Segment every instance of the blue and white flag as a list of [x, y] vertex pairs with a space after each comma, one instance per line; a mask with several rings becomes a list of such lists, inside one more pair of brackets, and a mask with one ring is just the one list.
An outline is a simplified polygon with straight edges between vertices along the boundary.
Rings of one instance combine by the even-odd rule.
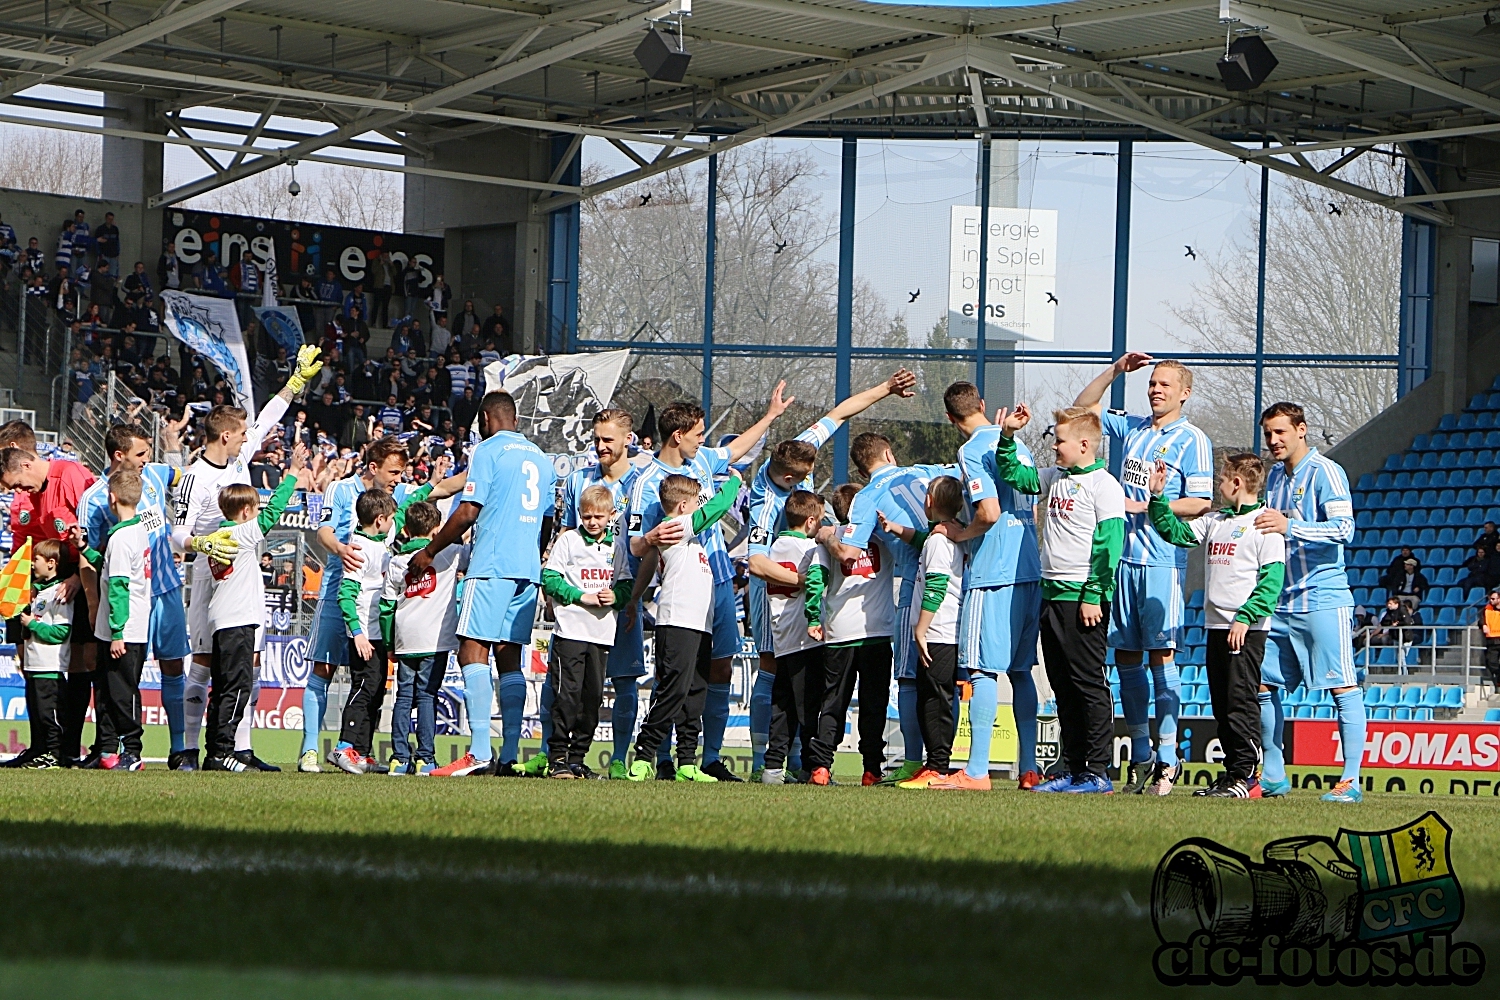
[[294, 358], [298, 350], [305, 342], [305, 336], [297, 311], [291, 307], [273, 306], [275, 307], [256, 307], [253, 311], [256, 318], [278, 346], [286, 348], [289, 358]]
[[162, 292], [163, 306], [162, 322], [166, 330], [190, 349], [212, 363], [234, 387], [237, 405], [253, 410], [251, 371], [233, 299], [187, 294], [173, 289]]

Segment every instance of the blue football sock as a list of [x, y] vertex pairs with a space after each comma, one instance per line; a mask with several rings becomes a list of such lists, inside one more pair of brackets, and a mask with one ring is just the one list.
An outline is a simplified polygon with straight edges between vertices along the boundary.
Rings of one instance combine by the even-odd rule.
[[526, 682], [522, 670], [501, 673], [498, 694], [502, 718], [502, 735], [501, 762], [511, 762], [517, 760], [525, 704]]
[[555, 696], [550, 675], [544, 681], [540, 695], [540, 706], [539, 710], [541, 730], [541, 742], [540, 753], [549, 754], [552, 731], [552, 709]]
[[786, 767], [794, 772], [802, 771], [802, 751], [803, 747], [801, 731], [792, 739], [786, 762]]
[[719, 759], [730, 711], [731, 686], [729, 683], [717, 684], [708, 684], [703, 717], [703, 751], [702, 764], [705, 766]]
[[904, 746], [904, 760], [909, 761], [923, 761], [925, 752], [917, 706], [917, 688], [915, 680], [898, 679], [898, 708], [899, 726]]
[[1262, 777], [1267, 781], [1279, 783], [1286, 779], [1282, 745], [1280, 741], [1282, 734], [1280, 694], [1279, 689], [1258, 692], [1260, 712], [1262, 750]]
[[490, 665], [486, 662], [463, 665], [462, 670], [465, 687], [465, 703], [471, 732], [469, 753], [478, 761], [489, 761], [493, 755], [490, 732], [490, 723], [493, 705], [493, 684]]
[[1037, 692], [1031, 670], [1012, 670], [1007, 674], [1012, 690], [1012, 702], [1018, 742], [1016, 768], [1016, 775], [1038, 770], [1035, 757], [1037, 729]]
[[341, 740], [335, 745], [335, 750], [340, 750], [352, 748], [352, 744], [347, 741]]
[[753, 759], [752, 765], [753, 769], [763, 767], [769, 735], [770, 720], [772, 712], [772, 691], [776, 675], [760, 669], [753, 687], [749, 709]]
[[182, 674], [171, 675], [163, 672], [161, 676], [160, 694], [169, 729], [170, 741], [170, 750], [175, 753], [184, 750], [185, 711], [183, 701], [184, 679]]
[[635, 677], [613, 679], [614, 689], [614, 699], [611, 719], [614, 738], [612, 760], [623, 763], [627, 761], [632, 741], [638, 710], [638, 690]]
[[301, 753], [318, 750], [322, 724], [326, 709], [329, 680], [313, 672], [309, 677], [303, 696], [304, 734]]
[[669, 762], [673, 762], [672, 747], [672, 737], [675, 732], [675, 730], [667, 736], [659, 746], [657, 750], [656, 759], [658, 764]]
[[1151, 747], [1148, 714], [1148, 704], [1150, 692], [1145, 668], [1139, 664], [1130, 665], [1118, 664], [1118, 669], [1120, 688], [1120, 700], [1131, 742], [1131, 763], [1142, 763], [1151, 757]]
[[1362, 690], [1357, 687], [1333, 696], [1337, 710], [1338, 728], [1344, 755], [1342, 780], [1358, 780], [1365, 749], [1367, 722]]
[[987, 777], [989, 772], [990, 752], [993, 728], [997, 710], [998, 686], [996, 676], [976, 671], [971, 673], [972, 690], [969, 713], [971, 732], [971, 746], [969, 758], [965, 771], [970, 777], [977, 778]]
[[1155, 691], [1155, 706], [1158, 732], [1157, 747], [1158, 758], [1166, 766], [1173, 766], [1178, 762], [1177, 747], [1177, 717], [1180, 710], [1181, 692], [1180, 675], [1175, 662], [1170, 660], [1164, 664], [1151, 667], [1153, 684]]

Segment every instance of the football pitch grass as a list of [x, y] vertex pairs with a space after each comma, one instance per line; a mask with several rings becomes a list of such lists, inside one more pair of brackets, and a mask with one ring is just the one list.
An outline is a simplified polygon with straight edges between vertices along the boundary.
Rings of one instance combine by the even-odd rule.
[[1356, 807], [1322, 804], [1311, 791], [1277, 801], [1205, 801], [1181, 791], [1166, 799], [924, 792], [885, 788], [724, 785], [324, 775], [182, 774], [153, 770], [136, 774], [66, 771], [4, 773], [0, 780], [0, 871], [8, 915], [0, 942], [0, 996], [266, 998], [336, 996], [414, 1000], [523, 996], [527, 998], [814, 995], [1091, 997], [1164, 995], [1152, 976], [1151, 878], [1161, 855], [1185, 836], [1207, 837], [1257, 858], [1268, 839], [1403, 826], [1433, 808], [1453, 827], [1452, 859], [1467, 901], [1460, 938], [1500, 957], [1500, 802], [1379, 795]]

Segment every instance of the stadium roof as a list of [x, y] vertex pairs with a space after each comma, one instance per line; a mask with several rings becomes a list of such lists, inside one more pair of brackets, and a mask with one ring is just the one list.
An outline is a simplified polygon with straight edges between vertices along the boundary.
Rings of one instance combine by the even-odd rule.
[[[1184, 139], [1437, 222], [1450, 220], [1419, 163], [1416, 173], [1428, 193], [1400, 199], [1339, 180], [1338, 170], [1369, 147], [1384, 144], [1410, 156], [1409, 142], [1500, 130], [1500, 35], [1485, 30], [1495, 4], [1404, 0], [1223, 0], [1226, 24], [1218, 0], [1091, 0], [1013, 7], [900, 6], [848, 0], [699, 0], [683, 23], [692, 65], [681, 85], [649, 81], [631, 55], [649, 21], [675, 21], [688, 0], [557, 0], [296, 0], [31, 0], [0, 5], [0, 99], [28, 104], [24, 90], [46, 82], [157, 98], [170, 134], [151, 136], [106, 122], [103, 132], [219, 150], [214, 175], [151, 199], [165, 205], [295, 158], [339, 161], [338, 146], [408, 152], [408, 171], [429, 172], [420, 162], [435, 143], [498, 129], [519, 127], [626, 142], [635, 169], [589, 187], [488, 178], [538, 190], [543, 210], [703, 157], [711, 135], [716, 149], [770, 135], [1137, 137]], [[1246, 93], [1226, 90], [1215, 65], [1232, 33], [1262, 32], [1280, 63], [1264, 85]], [[257, 113], [260, 126], [241, 126], [245, 147], [210, 139], [181, 112], [205, 104]], [[265, 131], [272, 113], [322, 123], [319, 136]], [[1307, 152], [1345, 150], [1331, 166], [1315, 167]], [[264, 140], [288, 138], [295, 144], [273, 150]], [[1236, 144], [1272, 142], [1268, 153]], [[391, 145], [360, 140], [375, 132]]]

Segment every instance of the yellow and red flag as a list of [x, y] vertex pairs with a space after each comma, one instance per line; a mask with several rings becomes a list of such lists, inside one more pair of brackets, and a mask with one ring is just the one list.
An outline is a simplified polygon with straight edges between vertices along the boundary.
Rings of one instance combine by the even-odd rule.
[[7, 619], [16, 616], [24, 609], [31, 599], [32, 539], [28, 537], [22, 545], [0, 571], [0, 619]]

